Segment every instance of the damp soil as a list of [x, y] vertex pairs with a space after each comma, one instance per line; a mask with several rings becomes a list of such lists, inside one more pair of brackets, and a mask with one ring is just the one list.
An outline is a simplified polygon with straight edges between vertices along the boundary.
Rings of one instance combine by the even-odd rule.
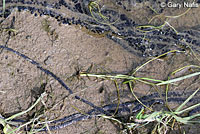
[[[80, 72], [119, 74], [129, 74], [132, 70], [153, 57], [142, 57], [134, 54], [128, 51], [115, 42], [99, 34], [89, 32], [85, 28], [78, 25], [66, 25], [58, 22], [56, 19], [49, 16], [36, 16], [27, 11], [13, 11], [5, 20], [1, 23], [0, 44], [3, 45], [5, 44], [9, 47], [22, 53], [41, 64], [42, 67], [51, 71], [66, 83], [74, 93], [69, 96], [69, 92], [60, 85], [56, 80], [42, 72], [38, 68], [22, 58], [6, 50], [2, 49], [0, 55], [0, 114], [6, 118], [14, 114], [29, 108], [38, 97], [45, 91], [48, 95], [45, 101], [46, 108], [51, 109], [45, 113], [49, 120], [54, 119], [58, 119], [78, 112], [72, 107], [76, 107], [81, 111], [86, 112], [93, 108], [77, 100], [73, 99], [72, 95], [77, 95], [87, 100], [100, 107], [109, 104], [117, 103], [117, 93], [115, 85], [112, 81], [78, 76]], [[166, 80], [172, 71], [184, 66], [192, 64], [199, 65], [199, 61], [194, 57], [190, 51], [182, 53], [170, 54], [155, 61], [147, 65], [135, 75], [141, 77], [149, 77], [157, 79]], [[122, 127], [111, 121], [101, 118], [96, 117], [88, 120], [80, 121], [58, 130], [52, 131], [52, 134], [114, 134], [122, 133]], [[194, 26], [199, 25], [199, 20], [195, 22], [193, 19], [199, 16], [199, 9], [192, 9], [188, 16], [180, 17], [176, 21], [172, 22], [175, 28]], [[178, 90], [183, 93], [186, 90], [195, 90], [199, 84], [199, 76], [178, 83], [170, 88], [173, 90]], [[135, 93], [140, 97], [155, 92], [155, 89], [150, 86], [139, 83], [134, 86]], [[135, 100], [127, 85], [120, 85], [120, 101], [123, 102]], [[36, 108], [21, 117], [23, 119], [29, 119], [44, 111], [41, 103]], [[200, 132], [198, 126], [192, 126], [188, 125], [183, 127], [187, 133], [196, 134]], [[195, 71], [195, 69], [188, 69], [172, 77], [182, 76]], [[140, 129], [132, 132], [134, 133], [148, 133], [148, 128], [142, 131]], [[175, 128], [175, 130], [169, 133], [180, 133], [179, 128]], [[164, 92], [164, 87], [160, 87], [160, 92]], [[137, 14], [136, 9], [130, 13]], [[142, 13], [139, 9], [138, 15]], [[8, 29], [10, 28], [15, 29], [14, 31]], [[137, 19], [138, 22], [143, 20]], [[173, 103], [171, 107], [175, 107]]]

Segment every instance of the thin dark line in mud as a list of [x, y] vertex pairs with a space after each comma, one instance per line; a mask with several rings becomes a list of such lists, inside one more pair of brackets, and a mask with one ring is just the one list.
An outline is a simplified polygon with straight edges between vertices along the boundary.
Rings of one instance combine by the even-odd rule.
[[[12, 52], [28, 61], [32, 64], [37, 66], [37, 68], [38, 68], [42, 71], [48, 75], [49, 75], [55, 79], [57, 81], [68, 91], [69, 91], [69, 94], [73, 94], [73, 92], [60, 78], [50, 71], [46, 69], [45, 69], [37, 62], [33, 60], [27, 56], [11, 48], [1, 45], [0, 44], [0, 48], [5, 49], [8, 51]], [[109, 115], [109, 113], [108, 113], [101, 108], [96, 106], [90, 102], [84, 99], [79, 97], [80, 96], [75, 96], [74, 98], [81, 101], [82, 102], [87, 104], [88, 105], [89, 105], [101, 113]]]
[[[49, 126], [50, 130], [54, 130], [62, 128], [68, 126], [73, 123], [91, 118], [100, 114], [101, 113], [108, 115], [110, 115], [117, 106], [116, 104], [113, 104], [105, 106], [101, 108], [94, 105], [90, 102], [75, 95], [75, 99], [79, 100], [94, 108], [95, 109], [93, 109], [86, 113], [88, 115], [85, 115], [78, 113], [68, 116], [50, 123], [50, 125], [53, 124], [57, 123], [60, 125]], [[66, 18], [59, 18], [60, 14], [57, 13], [50, 10], [48, 11], [44, 9], [39, 9], [31, 7], [22, 6], [18, 6], [20, 10], [25, 10], [27, 9], [31, 11], [31, 14], [35, 10], [37, 10], [40, 14], [41, 15], [49, 15], [55, 18], [59, 21], [60, 21], [64, 24], [83, 24], [83, 26], [87, 26], [83, 21]], [[52, 77], [60, 83], [65, 89], [69, 91], [69, 94], [73, 94], [73, 91], [58, 77], [50, 71], [46, 69], [43, 68], [40, 64], [28, 57], [13, 49], [6, 46], [1, 46], [0, 44], [0, 48], [5, 49], [14, 53], [25, 59], [34, 65], [36, 65], [39, 69]], [[143, 106], [137, 102], [128, 102], [119, 105], [118, 113], [122, 112], [133, 113], [138, 112]], [[146, 99], [146, 102], [143, 103], [150, 106], [155, 103], [165, 104], [164, 103], [164, 101], [160, 99], [153, 99], [154, 97], [159, 97], [155, 94], [150, 94], [152, 95], [146, 96], [143, 99], [144, 102]], [[135, 35], [136, 39], [131, 38], [129, 34], [133, 34], [131, 33], [124, 33], [127, 38], [127, 41], [134, 42], [140, 42], [142, 41], [137, 38], [142, 37], [142, 35]], [[169, 103], [170, 102], [182, 102], [187, 98], [180, 98], [176, 97], [178, 98], [168, 98]], [[200, 108], [196, 108], [189, 113], [192, 114], [197, 112], [200, 111]], [[197, 99], [190, 100], [193, 102], [200, 102], [200, 98], [195, 98]], [[113, 36], [111, 36], [107, 35], [107, 37], [113, 40], [114, 40]], [[132, 109], [130, 109], [130, 104], [136, 106]], [[47, 128], [43, 128], [42, 130], [47, 132]], [[57, 8], [61, 7], [61, 4], [56, 7], [52, 8]], [[175, 41], [180, 39], [173, 35], [176, 39]], [[149, 98], [153, 98], [152, 99], [151, 101], [147, 101]], [[59, 2], [64, 2], [64, 0], [60, 0]], [[46, 7], [46, 6], [41, 4], [41, 6]], [[169, 32], [165, 31], [166, 33], [170, 33], [170, 30]], [[155, 38], [152, 36], [148, 38]], [[68, 3], [63, 4], [66, 6], [67, 4]], [[163, 40], [166, 38], [160, 38]], [[157, 33], [158, 35], [161, 33]], [[72, 10], [71, 8], [68, 9]], [[119, 41], [115, 41], [118, 42], [119, 44]], [[154, 37], [157, 38], [157, 36]], [[104, 30], [106, 29], [101, 29]]]
[[4, 46], [0, 45], [0, 48], [5, 49], [11, 52], [12, 52], [28, 61], [34, 65], [38, 66], [36, 67], [38, 68], [42, 71], [48, 75], [52, 76], [52, 77], [60, 83], [65, 89], [69, 91], [70, 95], [71, 94], [73, 93], [71, 89], [58, 77], [50, 71], [41, 67], [41, 65], [37, 62], [33, 60], [27, 56], [23, 54], [22, 54], [19, 52], [13, 49], [6, 46]]
[[[79, 121], [81, 121], [89, 119], [93, 117], [99, 116], [102, 114], [100, 113], [95, 110], [97, 109], [93, 109], [91, 110], [85, 114], [77, 113], [71, 114], [73, 115], [66, 116], [61, 119], [56, 120], [48, 124], [50, 125], [49, 128], [51, 130], [55, 130], [63, 128], [68, 126]], [[118, 106], [118, 104], [112, 104], [101, 107], [106, 111], [110, 111], [108, 112], [114, 113], [117, 106], [118, 108], [118, 114], [120, 114], [125, 115], [122, 113], [125, 113], [131, 115], [140, 111], [143, 106], [139, 102], [135, 101], [131, 102], [127, 102], [123, 103]], [[168, 102], [173, 102], [182, 103], [188, 98], [186, 97], [180, 97], [180, 94], [175, 92], [169, 92], [169, 96], [173, 96], [168, 98]], [[163, 105], [165, 103], [164, 100], [160, 99], [153, 99], [149, 101], [147, 100], [145, 103], [145, 99], [144, 97], [143, 103], [148, 106], [151, 106], [155, 104], [161, 104]], [[190, 115], [194, 114], [200, 111], [200, 107], [197, 107], [189, 112], [189, 116]], [[200, 101], [200, 98], [197, 96], [190, 100], [190, 102], [194, 102], [195, 103]], [[145, 96], [146, 98], [159, 96], [158, 93], [154, 93], [147, 96]], [[40, 131], [47, 131], [47, 128], [45, 127], [41, 129], [39, 128], [38, 130], [40, 129]], [[185, 94], [189, 95], [194, 92], [192, 91], [190, 91]], [[135, 106], [131, 111], [131, 106], [135, 105], [133, 106]], [[178, 96], [177, 98], [174, 98], [174, 96]], [[164, 97], [164, 94], [163, 95]]]
[[[75, 96], [74, 98], [86, 104], [91, 106], [93, 109], [86, 113], [87, 114], [76, 113], [54, 121], [48, 124], [51, 126], [49, 126], [50, 130], [54, 130], [62, 128], [70, 125], [79, 121], [81, 121], [92, 118], [92, 117], [102, 115], [100, 114], [111, 115], [115, 112], [115, 110], [118, 106], [118, 110], [117, 114], [123, 114], [121, 113], [132, 114], [142, 110], [140, 109], [144, 107], [140, 103], [136, 101], [131, 102], [127, 102], [117, 105], [119, 104], [112, 104], [101, 107], [96, 106], [92, 103], [78, 96]], [[37, 62], [33, 60], [27, 56], [11, 48], [1, 45], [0, 44], [0, 48], [4, 49], [13, 53], [23, 58], [28, 61], [32, 64], [37, 66], [38, 70], [39, 69], [48, 75], [49, 75], [59, 82], [65, 89], [69, 91], [69, 94], [73, 94], [73, 91], [58, 77], [50, 71], [46, 69], [45, 69]], [[145, 105], [150, 106], [154, 104], [161, 104], [163, 105], [165, 103], [164, 100], [160, 99], [158, 93], [154, 93], [143, 97], [141, 97], [141, 99]], [[185, 95], [189, 95], [194, 91], [191, 91], [186, 93], [182, 94], [175, 92], [169, 92], [168, 95], [168, 102], [174, 102], [179, 103], [183, 102], [188, 98], [186, 97], [179, 97]], [[200, 107], [197, 107], [189, 112], [191, 115], [195, 113], [200, 111]], [[195, 97], [190, 100], [190, 102], [197, 103], [195, 102], [200, 102], [200, 98], [199, 97]], [[42, 131], [47, 131], [46, 127], [42, 128], [38, 128]], [[20, 122], [24, 122], [26, 121], [18, 120], [14, 120], [13, 121]], [[163, 97], [166, 94], [162, 94]], [[134, 106], [134, 108], [130, 107]]]

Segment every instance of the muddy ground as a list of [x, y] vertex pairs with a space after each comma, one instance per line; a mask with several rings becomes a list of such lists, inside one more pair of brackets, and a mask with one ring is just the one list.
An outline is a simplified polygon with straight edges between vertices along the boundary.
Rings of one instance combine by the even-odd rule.
[[[54, 19], [48, 16], [35, 16], [26, 11], [19, 12], [15, 11], [2, 23], [2, 27], [0, 43], [2, 45], [7, 44], [7, 46], [22, 53], [40, 63], [42, 67], [51, 71], [63, 80], [72, 90], [75, 93], [69, 96], [69, 92], [60, 85], [56, 80], [42, 72], [38, 68], [22, 58], [6, 50], [2, 50], [0, 56], [0, 113], [4, 118], [24, 110], [31, 106], [36, 99], [45, 91], [49, 94], [45, 100], [46, 108], [50, 109], [45, 112], [47, 119], [57, 119], [78, 112], [72, 106], [78, 107], [81, 111], [87, 112], [91, 107], [77, 100], [73, 99], [73, 95], [77, 95], [93, 103], [98, 106], [102, 106], [108, 104], [117, 103], [117, 94], [115, 86], [112, 81], [78, 76], [80, 71], [88, 71], [91, 73], [96, 73], [127, 74], [135, 68], [153, 57], [139, 57], [131, 53], [124, 49], [119, 45], [110, 40], [105, 37], [97, 36], [88, 34], [82, 27], [73, 25], [67, 25], [61, 24]], [[159, 79], [166, 80], [172, 71], [189, 64], [194, 64], [199, 65], [199, 61], [189, 52], [182, 53], [184, 54], [179, 53], [170, 55], [161, 59], [154, 61], [146, 66], [139, 72], [135, 75], [142, 77], [144, 76]], [[121, 131], [119, 126], [103, 118], [94, 118], [89, 120], [78, 122], [64, 128], [52, 132], [52, 134], [92, 134], [96, 133], [101, 134], [107, 134], [120, 133]], [[189, 80], [184, 80], [171, 90], [184, 90], [187, 88], [194, 89], [198, 87], [199, 77], [196, 77]], [[135, 85], [135, 92], [139, 97], [156, 91], [151, 87], [140, 83]], [[121, 102], [135, 100], [131, 94], [129, 88], [125, 85], [120, 85], [120, 94]], [[187, 27], [191, 20], [185, 16], [174, 22], [178, 29], [183, 26]], [[21, 117], [26, 119], [45, 111], [41, 110], [41, 104], [29, 112]], [[200, 130], [197, 128], [189, 128], [186, 132], [197, 134]], [[200, 14], [194, 9], [188, 14], [195, 14], [191, 17], [198, 17]], [[17, 32], [7, 31], [4, 29], [12, 26]], [[188, 73], [188, 69], [186, 71], [176, 75], [175, 77]], [[159, 90], [163, 91], [163, 86]]]

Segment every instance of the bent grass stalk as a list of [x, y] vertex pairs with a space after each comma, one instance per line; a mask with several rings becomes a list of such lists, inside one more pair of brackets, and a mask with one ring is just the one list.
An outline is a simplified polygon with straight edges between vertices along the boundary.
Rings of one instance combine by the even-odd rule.
[[114, 80], [115, 85], [117, 90], [117, 100], [118, 98], [117, 108], [116, 108], [114, 113], [113, 116], [118, 112], [118, 110], [120, 103], [120, 93], [118, 84], [116, 80]]
[[[200, 66], [194, 65], [189, 65], [182, 67], [178, 69], [171, 73], [171, 75], [175, 75], [177, 73], [183, 70], [189, 68], [187, 69], [192, 68], [200, 68]], [[166, 106], [168, 103], [167, 98], [168, 98], [169, 84], [171, 84], [170, 79], [170, 77], [168, 77], [168, 82], [170, 83], [166, 84], [166, 91], [165, 89], [166, 93], [165, 91], [166, 95]], [[184, 79], [182, 76], [182, 81]], [[194, 75], [194, 74], [193, 73], [193, 75]], [[174, 80], [175, 80], [175, 79], [174, 78]], [[160, 84], [161, 84], [161, 83], [160, 82]]]
[[[188, 13], [191, 9], [191, 8], [188, 9], [183, 13], [179, 15], [173, 16], [167, 16], [160, 14], [156, 13], [158, 12], [150, 6], [149, 6], [151, 10], [157, 14], [157, 15], [153, 17], [149, 20], [148, 24], [150, 24], [155, 18], [162, 17], [166, 18], [166, 19], [162, 25], [158, 26], [150, 25], [146, 25], [138, 26], [135, 28], [142, 32], [151, 32], [155, 30], [158, 30], [162, 28], [167, 25], [174, 30], [177, 35], [178, 33], [177, 31], [168, 21], [169, 18], [175, 19], [180, 17]], [[142, 30], [142, 28], [150, 28], [150, 30]]]
[[155, 79], [144, 77], [136, 77], [128, 75], [119, 74], [115, 75], [100, 74], [94, 74], [86, 73], [82, 72], [81, 74], [80, 72], [80, 76], [85, 77], [93, 77], [105, 79], [114, 80], [118, 79], [131, 80], [145, 80], [155, 82], [165, 82], [162, 80]]
[[136, 100], [146, 108], [151, 111], [154, 111], [152, 109], [148, 107], [140, 101], [138, 97], [134, 94], [131, 82], [129, 82], [129, 86], [132, 94]]
[[182, 80], [190, 78], [196, 76], [200, 75], [200, 72], [195, 72], [197, 73], [194, 73], [184, 76], [177, 78], [165, 81], [161, 82], [155, 85], [157, 85], [158, 86], [170, 84], [180, 81], [182, 81]]
[[35, 120], [37, 119], [32, 119], [31, 121], [27, 122], [26, 123], [21, 125], [15, 129], [12, 129], [11, 125], [13, 124], [12, 120], [15, 119], [17, 119], [15, 118], [25, 114], [34, 108], [42, 99], [42, 97], [43, 99], [45, 95], [46, 97], [46, 93], [43, 93], [36, 101], [33, 105], [26, 110], [19, 113], [15, 114], [10, 117], [6, 118], [7, 119], [0, 118], [0, 123], [3, 127], [3, 132], [6, 134], [15, 134], [15, 132], [19, 130], [23, 127], [28, 125], [29, 124], [30, 124]]
[[[123, 84], [129, 84], [130, 89], [132, 94], [140, 104], [141, 104], [146, 108], [151, 111], [153, 111], [153, 110], [142, 103], [134, 93], [133, 90], [131, 82], [133, 82], [137, 81], [141, 82], [145, 84], [148, 84], [154, 87], [159, 86], [166, 85], [166, 105], [167, 103], [167, 95], [169, 88], [169, 84], [175, 84], [175, 82], [182, 81], [182, 80], [190, 78], [196, 76], [200, 75], [200, 72], [197, 72], [184, 76], [173, 79], [168, 78], [168, 80], [166, 81], [155, 79], [144, 77], [138, 77], [132, 76], [133, 75], [146, 65], [155, 60], [161, 57], [171, 53], [178, 52], [183, 52], [178, 50], [173, 50], [168, 52], [167, 52], [152, 59], [148, 61], [142, 65], [136, 68], [134, 72], [132, 74], [130, 77], [130, 75], [118, 74], [114, 75], [102, 74], [97, 74], [83, 73], [85, 72], [80, 73], [80, 76], [87, 77], [94, 77], [104, 79], [112, 80], [116, 81], [118, 79], [124, 80]], [[200, 66], [194, 65], [189, 65], [178, 69], [173, 72], [172, 71], [172, 75], [186, 68], [187, 67], [193, 67], [200, 68]], [[159, 93], [159, 92], [157, 89], [156, 91]], [[119, 90], [118, 88], [117, 91]], [[118, 102], [119, 104], [119, 101]]]
[[[101, 12], [101, 10], [99, 4], [99, 2], [102, 0], [98, 0], [96, 1], [91, 1], [88, 5], [88, 6], [90, 13], [95, 20], [96, 21], [101, 24], [107, 25], [111, 27], [112, 28], [114, 27], [110, 26], [118, 21], [118, 19], [113, 22], [109, 22], [108, 18], [109, 20], [109, 17], [104, 16]], [[96, 18], [93, 12], [96, 12], [94, 11], [95, 9], [99, 12], [97, 13], [100, 17], [101, 19], [102, 17], [103, 21], [98, 20], [97, 17]]]
[[184, 51], [174, 50], [170, 50], [172, 51], [169, 51], [154, 58], [148, 61], [135, 69], [135, 71], [131, 74], [133, 75], [142, 68], [151, 62], [155, 60], [159, 59], [159, 58], [169, 54], [177, 52], [182, 53], [184, 53]]
[[184, 38], [183, 40], [184, 42], [188, 47], [194, 57], [200, 62], [200, 58], [197, 56], [200, 56], [196, 54], [191, 47], [185, 40]]
[[[125, 123], [120, 121], [114, 117], [102, 115], [97, 115], [107, 119], [109, 119], [117, 122], [120, 124], [124, 125], [128, 129], [132, 129], [145, 126], [151, 122], [157, 122], [152, 132], [152, 133], [156, 132], [160, 133], [164, 131], [165, 133], [167, 132], [169, 128], [173, 128], [175, 124], [175, 122], [184, 123], [182, 124], [200, 123], [200, 120], [194, 121], [191, 120], [197, 117], [200, 117], [200, 113], [198, 114], [192, 115], [188, 117], [181, 117], [180, 115], [185, 112], [189, 111], [199, 106], [200, 106], [200, 103], [196, 104], [184, 109], [183, 108], [189, 100], [191, 100], [196, 93], [200, 90], [200, 88], [198, 89], [190, 96], [174, 111], [169, 108], [169, 111], [154, 111], [150, 108], [143, 104], [134, 93], [133, 90], [131, 82], [133, 82], [137, 81], [157, 87], [157, 86], [166, 85], [166, 105], [167, 103], [167, 94], [169, 89], [169, 85], [179, 81], [200, 75], [200, 72], [191, 73], [191, 74], [180, 77], [171, 80], [169, 76], [167, 81], [166, 81], [149, 78], [143, 77], [139, 77], [131, 76], [134, 74], [137, 72], [146, 65], [151, 62], [161, 57], [170, 53], [179, 52], [183, 52], [176, 50], [172, 50], [148, 61], [142, 65], [136, 68], [132, 75], [127, 75], [119, 74], [113, 75], [101, 74], [97, 74], [83, 73], [85, 72], [80, 73], [80, 76], [90, 77], [94, 77], [103, 79], [114, 80], [119, 79], [126, 80], [122, 83], [125, 84], [129, 84], [130, 89], [133, 95], [139, 103], [143, 105], [144, 107], [137, 115], [134, 123]], [[173, 75], [187, 68], [200, 68], [200, 66], [194, 65], [188, 65], [183, 67], [182, 67], [172, 72], [171, 75]], [[145, 108], [149, 110], [153, 113], [148, 114], [144, 114], [144, 109]]]
[[[101, 12], [101, 11], [100, 7], [98, 3], [100, 1], [93, 1], [89, 3], [88, 7], [91, 14], [94, 19], [98, 22], [104, 24], [104, 23], [99, 21], [94, 15], [93, 13], [92, 13], [95, 8], [98, 10], [98, 15], [105, 21], [107, 21], [108, 17], [104, 16]], [[105, 24], [107, 24], [106, 22]]]
[[[133, 129], [145, 126], [151, 122], [156, 122], [156, 126], [155, 124], [153, 131], [152, 129], [152, 133], [156, 133], [157, 132], [160, 134], [163, 132], [166, 133], [170, 127], [170, 126], [174, 127], [173, 126], [175, 122], [178, 122], [184, 124], [200, 123], [200, 120], [192, 121], [192, 119], [199, 117], [200, 117], [200, 113], [198, 114], [192, 115], [188, 117], [181, 117], [180, 115], [185, 112], [188, 111], [189, 111], [199, 106], [200, 106], [200, 103], [196, 104], [184, 109], [183, 108], [194, 96], [200, 89], [200, 88], [199, 88], [180, 105], [173, 113], [172, 109], [171, 111], [155, 111], [149, 114], [145, 114], [144, 112], [144, 108], [141, 109], [141, 110], [136, 116], [134, 123], [124, 123], [115, 118], [101, 115], [103, 118], [115, 121], [126, 126], [127, 129]], [[173, 119], [172, 125], [169, 124]]]

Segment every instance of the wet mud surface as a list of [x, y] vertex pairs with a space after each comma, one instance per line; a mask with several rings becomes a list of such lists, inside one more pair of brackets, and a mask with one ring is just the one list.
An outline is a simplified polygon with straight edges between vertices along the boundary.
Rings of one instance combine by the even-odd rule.
[[[104, 80], [79, 76], [80, 72], [120, 74], [128, 74], [135, 68], [154, 56], [176, 49], [186, 51], [183, 53], [170, 54], [145, 66], [141, 71], [135, 74], [139, 77], [149, 77], [157, 79], [166, 80], [172, 71], [187, 65], [199, 65], [199, 61], [194, 57], [188, 49], [188, 44], [199, 57], [200, 47], [200, 25], [199, 12], [200, 8], [193, 8], [184, 15], [174, 19], [166, 20], [178, 31], [178, 35], [169, 25], [159, 30], [146, 29], [151, 32], [142, 32], [137, 26], [150, 25], [146, 22], [157, 14], [148, 7], [150, 6], [157, 11], [157, 13], [166, 16], [175, 16], [184, 13], [189, 8], [162, 8], [158, 5], [150, 1], [112, 1], [102, 0], [100, 4], [103, 15], [110, 16], [108, 20], [102, 20], [95, 8], [93, 12], [96, 19], [91, 15], [88, 6], [91, 1], [85, 0], [49, 0], [48, 2], [43, 0], [33, 1], [29, 0], [19, 1], [11, 0], [6, 2], [6, 13], [0, 17], [1, 22], [0, 45], [5, 45], [27, 56], [40, 64], [41, 67], [48, 70], [57, 76], [61, 80], [72, 90], [72, 94], [54, 78], [40, 69], [29, 61], [20, 56], [5, 49], [1, 49], [0, 60], [0, 115], [7, 117], [24, 110], [31, 106], [34, 102], [44, 91], [48, 94], [44, 101], [46, 105], [39, 104], [35, 109], [20, 118], [24, 120], [28, 120], [42, 113], [46, 115], [41, 119], [45, 120], [45, 116], [49, 120], [61, 119], [67, 116], [72, 115], [81, 111], [86, 113], [90, 111], [94, 108], [73, 97], [78, 96], [111, 113], [115, 111], [118, 100], [116, 88], [113, 82], [109, 80]], [[88, 133], [103, 133], [107, 134], [116, 133], [122, 133], [123, 128], [111, 121], [99, 117], [95, 117], [90, 119], [69, 123], [70, 125], [51, 132], [56, 134], [73, 133], [79, 134]], [[172, 90], [169, 100], [170, 107], [174, 108], [181, 104], [191, 93], [199, 87], [199, 75], [188, 80], [184, 80], [169, 88]], [[120, 102], [125, 105], [119, 106], [118, 116], [128, 122], [130, 115], [135, 115], [141, 108], [132, 95], [127, 85], [120, 85]], [[142, 101], [148, 105], [154, 104], [156, 102], [162, 105], [164, 96], [159, 96], [153, 87], [140, 83], [136, 83], [135, 87], [135, 93]], [[199, 134], [198, 126], [187, 125], [182, 127], [189, 133]], [[164, 24], [166, 18], [159, 17], [149, 24], [157, 26]], [[196, 69], [189, 69], [171, 77], [174, 78], [191, 73], [196, 71]], [[188, 105], [199, 102], [199, 92]], [[133, 131], [133, 133], [148, 133], [148, 127], [144, 131], [138, 130]], [[165, 88], [161, 86], [158, 90], [163, 94]], [[195, 110], [187, 114], [193, 114], [199, 112], [199, 108]], [[177, 127], [172, 133], [181, 133]], [[166, 1], [157, 1], [158, 4]], [[80, 111], [78, 111], [73, 107], [77, 107]], [[98, 111], [93, 112], [98, 114]], [[8, 29], [15, 29], [14, 31]]]

